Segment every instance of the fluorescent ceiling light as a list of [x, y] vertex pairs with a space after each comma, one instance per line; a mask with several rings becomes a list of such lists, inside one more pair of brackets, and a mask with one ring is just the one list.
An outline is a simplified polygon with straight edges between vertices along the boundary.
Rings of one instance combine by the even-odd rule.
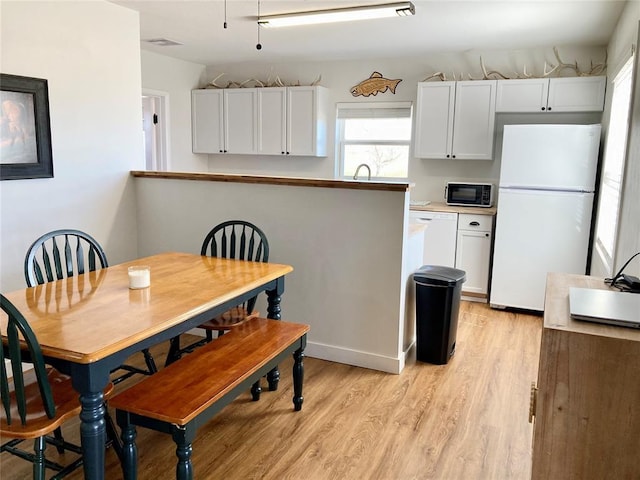
[[415, 14], [415, 6], [410, 2], [400, 2], [385, 4], [352, 7], [282, 14], [262, 16], [258, 17], [258, 24], [264, 27], [277, 27], [350, 21], [372, 19], [400, 16], [409, 16]]

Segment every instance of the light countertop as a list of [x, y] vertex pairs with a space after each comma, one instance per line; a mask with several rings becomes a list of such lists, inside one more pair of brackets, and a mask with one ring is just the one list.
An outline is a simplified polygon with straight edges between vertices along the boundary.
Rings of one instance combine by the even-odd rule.
[[487, 208], [483, 207], [461, 206], [451, 206], [441, 202], [432, 202], [427, 205], [411, 205], [409, 210], [413, 211], [447, 212], [469, 214], [489, 215], [492, 216], [497, 214], [497, 207], [489, 207]]

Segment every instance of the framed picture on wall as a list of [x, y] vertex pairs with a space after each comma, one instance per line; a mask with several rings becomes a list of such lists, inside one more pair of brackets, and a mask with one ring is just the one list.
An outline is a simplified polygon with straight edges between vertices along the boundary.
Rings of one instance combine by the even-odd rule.
[[53, 169], [47, 80], [6, 74], [0, 74], [0, 180], [43, 178], [53, 178]]

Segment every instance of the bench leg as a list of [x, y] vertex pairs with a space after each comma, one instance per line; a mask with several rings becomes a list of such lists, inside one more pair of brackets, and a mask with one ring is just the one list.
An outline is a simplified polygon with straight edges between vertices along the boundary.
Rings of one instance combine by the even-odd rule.
[[191, 458], [192, 454], [192, 435], [186, 428], [175, 427], [172, 434], [176, 447], [176, 455], [178, 459], [176, 466], [176, 480], [193, 480], [193, 467]]
[[177, 336], [170, 339], [170, 344], [169, 349], [165, 363], [165, 367], [178, 360], [181, 358], [180, 349], [180, 338], [181, 337]]
[[[267, 318], [277, 320], [281, 320], [281, 296], [284, 289], [284, 278], [280, 277], [278, 284], [274, 290], [270, 290], [266, 292], [268, 302], [267, 313]], [[267, 378], [270, 391], [275, 391], [277, 390], [280, 377], [278, 366], [277, 366], [267, 373]]]
[[121, 429], [122, 448], [121, 453], [121, 464], [124, 480], [137, 480], [137, 461], [138, 453], [135, 441], [137, 435], [135, 426], [130, 421], [130, 416], [128, 412], [116, 410], [116, 420]]
[[293, 381], [294, 391], [293, 402], [295, 411], [299, 411], [302, 409], [303, 397], [302, 393], [304, 372], [304, 351], [302, 348], [297, 350], [293, 353], [294, 362], [293, 369]]

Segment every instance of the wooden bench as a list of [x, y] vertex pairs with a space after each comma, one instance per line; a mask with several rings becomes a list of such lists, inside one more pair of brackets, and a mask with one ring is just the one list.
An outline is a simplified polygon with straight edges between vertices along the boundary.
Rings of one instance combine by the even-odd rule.
[[[289, 354], [293, 353], [294, 363], [293, 369], [294, 411], [302, 409], [303, 360], [309, 326], [300, 324], [261, 318], [254, 318], [244, 324], [115, 396], [109, 400], [109, 405], [115, 408], [117, 421], [122, 430], [123, 449], [122, 466], [125, 480], [137, 479], [137, 468], [136, 425], [171, 434], [176, 445], [177, 464], [175, 477], [180, 480], [190, 480], [194, 477], [191, 459], [192, 445], [197, 429], [253, 384], [259, 385], [260, 378], [276, 366]], [[253, 400], [259, 399], [260, 387], [256, 390], [252, 388]]]

